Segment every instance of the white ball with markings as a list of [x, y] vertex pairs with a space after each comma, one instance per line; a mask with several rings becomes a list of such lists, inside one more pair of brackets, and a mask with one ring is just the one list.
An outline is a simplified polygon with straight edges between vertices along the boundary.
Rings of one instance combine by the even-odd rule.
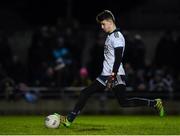
[[58, 115], [52, 114], [53, 115], [48, 115], [45, 119], [45, 126], [48, 128], [58, 128], [60, 124], [60, 117]]

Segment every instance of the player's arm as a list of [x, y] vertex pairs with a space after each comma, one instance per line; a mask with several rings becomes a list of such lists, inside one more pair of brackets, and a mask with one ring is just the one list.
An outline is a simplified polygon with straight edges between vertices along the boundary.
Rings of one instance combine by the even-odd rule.
[[113, 73], [116, 75], [120, 66], [120, 65], [122, 61], [122, 59], [123, 47], [116, 47], [115, 50], [115, 59], [112, 72]]
[[123, 47], [118, 47], [116, 48], [115, 49], [115, 59], [113, 67], [112, 74], [108, 77], [107, 84], [106, 83], [107, 88], [111, 89], [114, 85], [113, 86], [114, 82], [114, 81], [116, 77], [118, 70], [122, 61], [122, 59]]

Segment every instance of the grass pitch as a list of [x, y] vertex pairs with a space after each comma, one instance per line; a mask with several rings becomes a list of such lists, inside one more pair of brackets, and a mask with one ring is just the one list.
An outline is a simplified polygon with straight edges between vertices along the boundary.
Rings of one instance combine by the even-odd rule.
[[80, 115], [75, 121], [70, 128], [65, 128], [65, 127], [61, 125], [58, 129], [49, 129], [44, 126], [44, 121], [45, 117], [43, 116], [1, 116], [0, 119], [0, 135], [23, 135], [21, 134], [28, 135], [72, 135], [70, 134], [77, 135], [95, 135], [93, 134], [100, 135], [130, 135], [128, 134], [135, 135], [145, 134], [148, 135], [176, 135], [180, 134], [180, 116], [168, 116], [161, 118], [157, 116], [102, 116], [84, 116]]

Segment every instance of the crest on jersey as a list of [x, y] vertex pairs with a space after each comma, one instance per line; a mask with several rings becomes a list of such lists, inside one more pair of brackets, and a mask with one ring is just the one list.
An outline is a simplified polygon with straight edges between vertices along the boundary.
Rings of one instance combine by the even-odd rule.
[[119, 33], [117, 32], [114, 33], [115, 38], [119, 38]]

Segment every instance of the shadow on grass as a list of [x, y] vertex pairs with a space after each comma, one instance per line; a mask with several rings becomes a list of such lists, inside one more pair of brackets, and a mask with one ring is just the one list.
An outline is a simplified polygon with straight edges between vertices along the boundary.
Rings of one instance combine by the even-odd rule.
[[92, 131], [90, 132], [95, 131], [102, 131], [107, 130], [103, 127], [105, 126], [99, 125], [85, 124], [84, 123], [82, 127], [77, 129], [76, 131], [80, 132], [81, 131]]
[[78, 129], [77, 131], [101, 131], [106, 129], [103, 128], [86, 128], [82, 129]]

